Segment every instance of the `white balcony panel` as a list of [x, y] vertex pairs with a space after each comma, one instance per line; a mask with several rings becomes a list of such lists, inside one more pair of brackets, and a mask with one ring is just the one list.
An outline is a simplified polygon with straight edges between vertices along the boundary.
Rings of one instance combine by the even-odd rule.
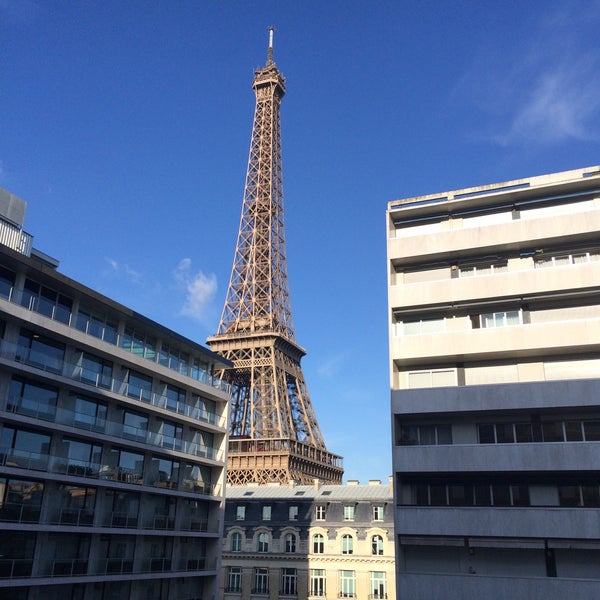
[[426, 310], [427, 305], [454, 304], [465, 302], [474, 303], [486, 299], [542, 295], [561, 290], [581, 289], [595, 285], [600, 285], [600, 261], [546, 268], [515, 270], [502, 273], [454, 279], [449, 278], [417, 283], [393, 285], [389, 287], [389, 306], [393, 309], [401, 309], [405, 307], [422, 307]]
[[[516, 220], [508, 222], [477, 227], [465, 227], [457, 229], [441, 229], [432, 235], [422, 235], [388, 239], [387, 254], [390, 259], [398, 258], [407, 263], [420, 263], [425, 255], [431, 260], [435, 260], [468, 254], [472, 254], [474, 249], [480, 248], [482, 252], [494, 250], [498, 251], [507, 250], [536, 249], [536, 245], [545, 246], [550, 239], [553, 244], [565, 244], [600, 230], [600, 209], [584, 212], [532, 220]], [[405, 231], [410, 234], [410, 227]]]
[[567, 353], [576, 347], [579, 351], [600, 349], [600, 319], [584, 320], [475, 329], [464, 331], [394, 337], [390, 341], [391, 358], [399, 365], [406, 363], [411, 365], [453, 361], [457, 359], [464, 360], [499, 358], [508, 353], [512, 356], [543, 356], [549, 354]]

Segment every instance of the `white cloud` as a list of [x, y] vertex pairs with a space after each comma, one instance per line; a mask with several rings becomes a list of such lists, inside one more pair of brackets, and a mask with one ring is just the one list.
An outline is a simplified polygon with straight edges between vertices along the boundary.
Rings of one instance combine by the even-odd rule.
[[319, 375], [325, 378], [332, 378], [336, 376], [340, 371], [344, 363], [345, 356], [343, 354], [339, 354], [328, 358], [319, 364], [316, 370]]
[[126, 264], [122, 264], [112, 258], [106, 257], [105, 259], [109, 266], [111, 267], [112, 271], [119, 275], [123, 276], [130, 282], [138, 284], [142, 283], [143, 279], [141, 273], [130, 267]]
[[521, 145], [552, 145], [571, 141], [600, 142], [600, 46], [597, 42], [597, 29], [600, 22], [600, 0], [584, 2], [571, 0], [560, 4], [553, 12], [542, 15], [536, 27], [530, 29], [526, 38], [515, 37], [510, 43], [483, 48], [477, 53], [470, 69], [457, 84], [454, 93], [455, 101], [470, 98], [488, 121], [487, 125], [478, 125], [476, 136], [504, 146]]
[[215, 274], [206, 275], [202, 271], [192, 272], [192, 261], [188, 257], [181, 260], [174, 273], [175, 280], [179, 286], [185, 290], [186, 294], [186, 298], [183, 306], [180, 311], [181, 315], [188, 316], [200, 321], [204, 321], [207, 317], [217, 290], [217, 280]]
[[527, 94], [517, 100], [506, 132], [496, 136], [496, 140], [503, 145], [519, 142], [551, 143], [572, 140], [600, 140], [600, 131], [596, 124], [600, 114], [600, 79], [599, 73], [600, 59], [581, 58], [548, 67], [534, 78]]

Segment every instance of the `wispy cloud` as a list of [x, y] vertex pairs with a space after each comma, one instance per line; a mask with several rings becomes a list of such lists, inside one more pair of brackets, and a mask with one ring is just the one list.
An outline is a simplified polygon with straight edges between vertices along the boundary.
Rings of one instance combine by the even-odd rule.
[[483, 136], [493, 143], [505, 146], [521, 144], [548, 145], [571, 141], [600, 141], [600, 46], [597, 42], [597, 30], [600, 23], [600, 0], [590, 0], [585, 3], [573, 0], [559, 4], [555, 9], [540, 17], [537, 27], [532, 29], [525, 43], [491, 47], [477, 58], [472, 70], [457, 84], [456, 97], [470, 96], [484, 114], [493, 118]]
[[126, 278], [129, 282], [137, 284], [143, 284], [143, 279], [141, 273], [125, 264], [117, 261], [109, 257], [106, 257], [105, 260], [110, 267], [111, 271], [118, 275]]
[[560, 142], [571, 140], [600, 140], [600, 129], [597, 124], [600, 114], [600, 55], [596, 57], [585, 56], [574, 57], [552, 65], [541, 65], [526, 92], [519, 97], [515, 91], [514, 106], [505, 131], [495, 135], [495, 140], [503, 146], [518, 142], [534, 142], [542, 144]]
[[345, 358], [345, 354], [340, 354], [331, 356], [326, 359], [320, 363], [316, 370], [319, 376], [329, 379], [335, 377], [339, 373], [342, 368], [344, 364]]
[[184, 304], [180, 311], [181, 315], [188, 316], [198, 321], [202, 322], [208, 317], [212, 302], [215, 296], [217, 289], [217, 280], [215, 274], [206, 275], [201, 271], [192, 272], [192, 262], [190, 258], [185, 258], [181, 260], [174, 273], [175, 280], [179, 287], [183, 288], [186, 292], [186, 296]]

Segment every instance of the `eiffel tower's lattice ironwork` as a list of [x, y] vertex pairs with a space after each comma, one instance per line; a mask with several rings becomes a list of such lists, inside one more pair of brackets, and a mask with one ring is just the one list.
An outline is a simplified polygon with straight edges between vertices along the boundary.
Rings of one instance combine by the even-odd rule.
[[233, 485], [276, 482], [285, 483], [293, 479], [305, 484], [317, 478], [330, 483], [341, 483], [343, 471], [340, 457], [328, 452], [314, 413], [300, 364], [305, 351], [296, 343], [289, 296], [285, 247], [280, 122], [280, 104], [285, 92], [285, 80], [273, 60], [273, 31], [271, 27], [266, 65], [255, 72], [253, 83], [256, 102], [240, 226], [230, 281], [218, 333], [207, 340], [212, 350], [226, 357], [234, 366], [223, 374], [232, 383], [233, 393], [230, 420], [228, 463], [228, 482]]

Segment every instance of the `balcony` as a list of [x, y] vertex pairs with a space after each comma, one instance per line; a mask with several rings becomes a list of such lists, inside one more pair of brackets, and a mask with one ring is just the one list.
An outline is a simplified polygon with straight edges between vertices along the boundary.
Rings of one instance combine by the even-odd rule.
[[0, 559], [0, 578], [9, 578], [30, 577], [32, 573], [33, 559]]
[[0, 357], [5, 359], [12, 360], [52, 373], [66, 377], [72, 380], [117, 394], [128, 399], [133, 399], [201, 422], [210, 424], [220, 428], [226, 428], [226, 418], [217, 415], [184, 402], [174, 401], [169, 397], [129, 384], [125, 381], [89, 370], [84, 370], [80, 364], [69, 362], [50, 352], [33, 351], [25, 347], [3, 341], [0, 347]]
[[31, 523], [39, 523], [40, 519], [41, 509], [39, 505], [33, 505], [29, 503], [4, 502], [0, 508], [0, 522]]
[[144, 472], [136, 469], [102, 463], [94, 463], [76, 460], [49, 454], [44, 454], [9, 448], [0, 448], [0, 466], [55, 473], [88, 479], [111, 481], [137, 486], [142, 485], [154, 487], [168, 487], [174, 490], [199, 493], [210, 495], [218, 495], [221, 489], [219, 485], [189, 479], [184, 477], [180, 482], [174, 480], [166, 482], [168, 486], [159, 478], [149, 481], [144, 479]]

